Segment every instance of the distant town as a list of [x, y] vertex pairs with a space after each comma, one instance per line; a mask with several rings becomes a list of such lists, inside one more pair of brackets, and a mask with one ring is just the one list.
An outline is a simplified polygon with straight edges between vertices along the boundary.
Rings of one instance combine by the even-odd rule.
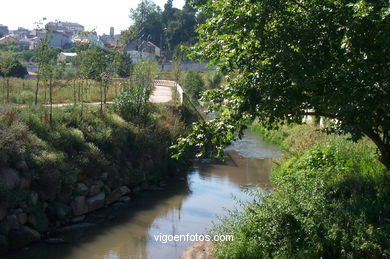
[[7, 25], [0, 25], [0, 45], [7, 45], [12, 44], [22, 50], [35, 50], [38, 46], [39, 40], [46, 37], [47, 34], [50, 34], [49, 41], [49, 47], [62, 49], [64, 52], [61, 52], [60, 59], [64, 59], [75, 56], [76, 53], [66, 52], [78, 43], [89, 43], [102, 48], [113, 49], [119, 49], [127, 51], [131, 56], [133, 62], [135, 62], [141, 57], [140, 52], [142, 52], [142, 58], [147, 59], [154, 59], [160, 57], [161, 53], [161, 49], [152, 42], [145, 40], [137, 40], [124, 44], [121, 40], [123, 35], [119, 34], [115, 34], [115, 28], [111, 27], [108, 34], [99, 35], [94, 31], [86, 32], [84, 26], [75, 22], [65, 22], [58, 21], [46, 23], [45, 28], [35, 29], [31, 30], [21, 27], [16, 30], [9, 30]]

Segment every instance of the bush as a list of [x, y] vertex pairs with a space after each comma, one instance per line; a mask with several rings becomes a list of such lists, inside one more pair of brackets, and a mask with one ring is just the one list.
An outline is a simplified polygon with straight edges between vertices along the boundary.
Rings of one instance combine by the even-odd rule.
[[205, 84], [201, 75], [199, 71], [190, 70], [185, 73], [183, 77], [183, 86], [185, 91], [191, 98], [195, 99], [199, 99], [200, 95], [200, 93], [205, 90], [204, 89]]
[[[390, 175], [383, 166], [376, 160], [374, 148], [363, 141], [357, 144], [348, 141], [346, 137], [338, 137], [330, 136], [316, 144], [306, 146], [299, 152], [288, 153], [273, 172], [273, 180], [276, 185], [275, 190], [271, 193], [254, 192], [254, 201], [243, 204], [243, 211], [232, 211], [229, 217], [224, 219], [212, 229], [213, 234], [225, 234], [230, 233], [234, 235], [234, 242], [216, 243], [214, 254], [219, 258], [380, 258], [390, 257], [390, 209], [388, 197], [390, 197]], [[285, 140], [298, 133], [290, 128], [289, 135], [284, 137]], [[290, 148], [297, 144], [294, 140], [293, 146], [290, 142]], [[299, 126], [301, 130], [306, 126]], [[313, 133], [307, 133], [307, 137]], [[320, 139], [325, 137], [316, 136]]]

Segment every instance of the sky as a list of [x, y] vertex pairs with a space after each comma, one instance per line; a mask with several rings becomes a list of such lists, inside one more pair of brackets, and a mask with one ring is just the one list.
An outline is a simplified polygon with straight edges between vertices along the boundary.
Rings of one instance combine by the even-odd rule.
[[[1, 6], [0, 23], [8, 26], [11, 31], [20, 27], [31, 29], [35, 28], [35, 23], [45, 17], [50, 21], [56, 20], [81, 23], [87, 30], [95, 29], [100, 34], [109, 34], [109, 29], [112, 25], [115, 29], [115, 34], [120, 33], [120, 31], [127, 28], [131, 23], [129, 16], [130, 8], [136, 8], [140, 0], [64, 0], [60, 1], [56, 0], [3, 0]], [[173, 6], [181, 9], [184, 4], [185, 0], [173, 0]], [[154, 0], [162, 9], [167, 0]]]

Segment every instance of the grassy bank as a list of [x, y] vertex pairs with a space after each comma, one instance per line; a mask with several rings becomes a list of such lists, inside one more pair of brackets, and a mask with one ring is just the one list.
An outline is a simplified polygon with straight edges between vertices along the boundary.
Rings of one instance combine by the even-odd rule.
[[72, 195], [77, 183], [87, 178], [98, 179], [102, 174], [107, 173], [112, 189], [125, 184], [133, 186], [145, 181], [158, 181], [176, 170], [180, 164], [170, 158], [169, 147], [181, 132], [185, 131], [186, 126], [182, 119], [180, 110], [170, 105], [154, 106], [149, 122], [141, 126], [137, 126], [111, 111], [101, 114], [95, 106], [90, 106], [81, 119], [79, 108], [71, 107], [55, 108], [53, 122], [49, 122], [48, 108], [39, 107], [11, 108], [0, 108], [0, 168], [4, 170], [8, 168], [29, 174], [33, 174], [33, 181], [26, 186], [14, 186], [12, 179], [7, 182], [0, 181], [0, 193], [1, 207], [16, 208], [30, 202], [30, 191], [37, 192], [43, 200], [54, 200], [58, 197]]
[[276, 186], [273, 192], [266, 194], [254, 193], [254, 201], [243, 205], [243, 211], [232, 211], [230, 217], [224, 219], [212, 229], [213, 233], [225, 234], [232, 233], [235, 238], [234, 242], [216, 243], [214, 253], [217, 258], [319, 258], [382, 258], [390, 256], [390, 175], [377, 159], [376, 149], [369, 141], [363, 140], [355, 144], [343, 136], [326, 135], [318, 131], [312, 126], [300, 125], [290, 127], [286, 125], [277, 131], [267, 131], [258, 126], [251, 128], [267, 139], [280, 144], [284, 152], [284, 156], [277, 163], [272, 173], [272, 179]]

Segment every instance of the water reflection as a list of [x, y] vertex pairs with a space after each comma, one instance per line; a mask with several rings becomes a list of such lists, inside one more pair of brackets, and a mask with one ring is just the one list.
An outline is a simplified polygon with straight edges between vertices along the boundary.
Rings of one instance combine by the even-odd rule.
[[66, 234], [63, 238], [71, 243], [64, 245], [51, 245], [39, 244], [32, 246], [30, 250], [12, 254], [9, 258], [111, 258], [179, 258], [183, 250], [193, 242], [169, 242], [164, 244], [155, 240], [154, 235], [200, 234], [212, 226], [212, 221], [216, 220], [216, 215], [226, 215], [225, 208], [230, 209], [234, 208], [233, 195], [240, 200], [251, 199], [242, 190], [242, 186], [253, 185], [258, 185], [263, 188], [270, 188], [268, 176], [272, 166], [271, 158], [279, 155], [279, 150], [275, 146], [263, 141], [254, 134], [247, 133], [244, 139], [233, 143], [227, 150], [227, 157], [226, 162], [210, 161], [197, 162], [188, 172], [186, 181], [173, 181], [163, 192], [142, 193], [125, 208], [119, 209], [110, 208], [99, 212], [95, 217], [114, 217], [94, 227]]

